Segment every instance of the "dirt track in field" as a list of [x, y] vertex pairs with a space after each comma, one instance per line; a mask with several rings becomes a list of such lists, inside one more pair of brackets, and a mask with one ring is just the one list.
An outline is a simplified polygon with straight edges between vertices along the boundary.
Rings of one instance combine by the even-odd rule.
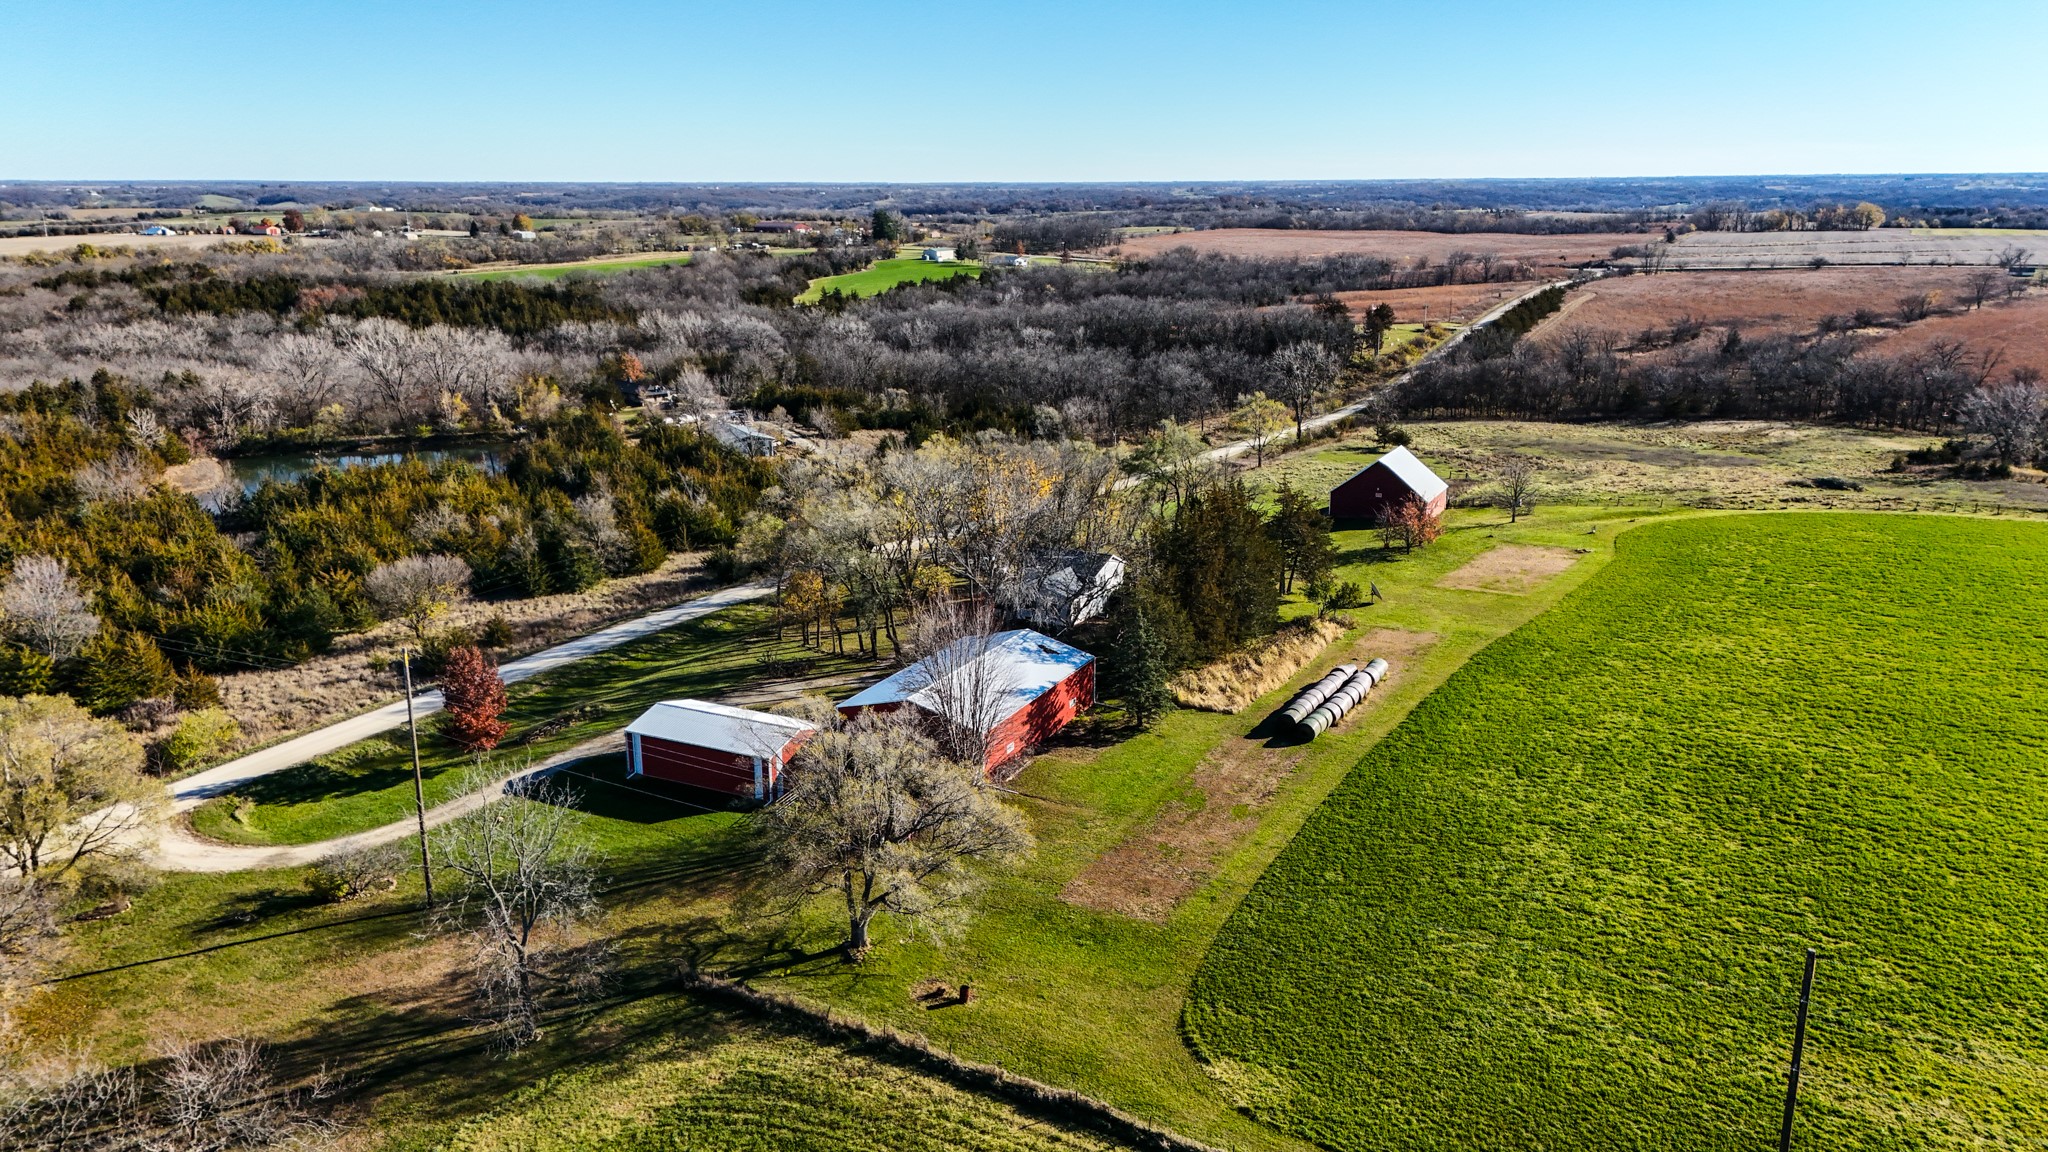
[[[1263, 722], [1252, 734], [1227, 736], [1192, 772], [1179, 795], [1165, 805], [1150, 824], [1107, 851], [1075, 876], [1062, 890], [1062, 899], [1078, 907], [1163, 923], [1181, 903], [1213, 875], [1217, 864], [1257, 827], [1261, 812], [1313, 746], [1308, 744], [1277, 744], [1269, 739]], [[1433, 634], [1375, 628], [1337, 654], [1327, 654], [1313, 663], [1316, 670], [1342, 662], [1362, 663], [1376, 656], [1387, 659], [1395, 677], [1438, 638]], [[1323, 740], [1341, 739], [1356, 717], [1376, 705], [1375, 693]]]

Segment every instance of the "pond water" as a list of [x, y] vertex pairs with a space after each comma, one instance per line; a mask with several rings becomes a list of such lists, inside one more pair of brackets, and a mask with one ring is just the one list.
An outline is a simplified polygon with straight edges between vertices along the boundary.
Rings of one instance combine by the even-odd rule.
[[220, 512], [224, 495], [237, 487], [244, 496], [254, 493], [266, 479], [289, 484], [324, 464], [339, 469], [365, 467], [416, 459], [431, 465], [452, 460], [476, 465], [491, 475], [503, 474], [509, 443], [483, 443], [387, 452], [308, 452], [271, 454], [221, 459], [229, 474], [228, 483], [212, 491], [198, 494], [196, 499], [211, 512]]

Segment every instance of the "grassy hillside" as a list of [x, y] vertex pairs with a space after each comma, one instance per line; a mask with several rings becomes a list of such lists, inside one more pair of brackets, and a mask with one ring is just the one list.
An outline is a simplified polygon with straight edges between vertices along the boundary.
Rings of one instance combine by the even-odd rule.
[[1822, 948], [1800, 1126], [1802, 1146], [1837, 1148], [2039, 1147], [2048, 1101], [2048, 1025], [2034, 1010], [2048, 995], [2048, 694], [2048, 528], [1999, 521], [1825, 514], [1714, 518], [1645, 527], [1618, 539], [1618, 558], [1558, 607], [1478, 654], [1363, 759], [1258, 882], [1221, 932], [1190, 990], [1186, 1030], [1243, 1106], [1288, 1131], [1336, 1149], [1758, 1148], [1775, 1138], [1802, 949]]

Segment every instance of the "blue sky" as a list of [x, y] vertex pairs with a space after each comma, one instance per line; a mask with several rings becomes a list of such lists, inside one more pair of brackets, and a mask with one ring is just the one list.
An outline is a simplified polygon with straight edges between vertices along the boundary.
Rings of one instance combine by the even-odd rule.
[[1835, 3], [1667, 2], [1048, 3], [532, 2], [0, 0], [0, 178], [754, 181], [1182, 180], [2048, 170], [2048, 0]]

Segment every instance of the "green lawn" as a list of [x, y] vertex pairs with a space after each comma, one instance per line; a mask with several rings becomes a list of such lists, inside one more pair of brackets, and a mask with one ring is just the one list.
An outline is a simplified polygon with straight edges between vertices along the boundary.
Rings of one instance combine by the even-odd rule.
[[639, 269], [687, 264], [694, 257], [688, 253], [671, 253], [658, 255], [627, 257], [604, 261], [537, 265], [460, 272], [455, 274], [468, 279], [481, 280], [532, 279], [550, 281], [573, 275], [601, 276]]
[[861, 271], [814, 279], [805, 293], [796, 298], [798, 303], [814, 303], [829, 289], [861, 297], [876, 295], [903, 284], [948, 279], [961, 275], [980, 276], [981, 266], [967, 262], [935, 263], [916, 258], [901, 258], [880, 261]]
[[[777, 642], [770, 607], [744, 604], [703, 617], [510, 687], [506, 718], [512, 727], [506, 743], [490, 760], [505, 772], [624, 726], [650, 703], [669, 698], [715, 696], [771, 674], [771, 660], [803, 661], [802, 675], [819, 676], [862, 670], [868, 663], [855, 658], [824, 656], [799, 647], [794, 637]], [[234, 843], [265, 844], [309, 843], [372, 828], [411, 816], [414, 804], [409, 745], [402, 730], [346, 747], [303, 765], [251, 781], [231, 797], [219, 798], [193, 811], [193, 825], [204, 834]], [[426, 801], [431, 806], [455, 796], [471, 764], [470, 756], [433, 736], [433, 720], [421, 724]], [[526, 745], [521, 738], [538, 724], [580, 709], [581, 718], [558, 732]]]
[[2048, 526], [1978, 519], [1792, 513], [1691, 519], [1622, 535], [1616, 560], [1557, 608], [1477, 654], [1363, 759], [1253, 887], [1204, 959], [1188, 1000], [1185, 1030], [1242, 1107], [1287, 1131], [1332, 1149], [1756, 1149], [1775, 1138], [1802, 949], [1822, 949], [1798, 1139], [1807, 1148], [2040, 1148], [2048, 1122], [2048, 851]]

